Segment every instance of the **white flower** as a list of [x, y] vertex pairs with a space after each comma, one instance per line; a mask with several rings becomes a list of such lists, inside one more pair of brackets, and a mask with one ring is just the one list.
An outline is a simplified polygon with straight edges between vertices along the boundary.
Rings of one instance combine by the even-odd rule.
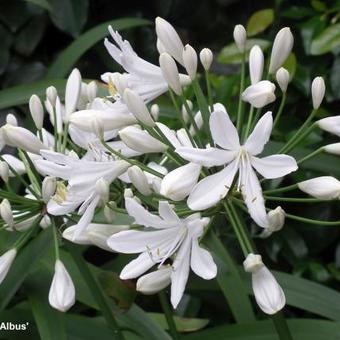
[[284, 68], [282, 67], [278, 69], [278, 70], [276, 73], [276, 80], [281, 90], [281, 91], [285, 93], [287, 90], [288, 85], [290, 80], [290, 76], [288, 71]]
[[49, 294], [49, 304], [54, 308], [62, 312], [65, 312], [73, 306], [75, 302], [75, 288], [72, 280], [69, 274], [63, 264], [60, 260], [56, 260], [55, 265], [55, 270], [52, 282], [50, 287]]
[[279, 178], [297, 169], [296, 161], [292, 157], [285, 155], [274, 155], [261, 158], [255, 157], [263, 151], [264, 146], [268, 141], [270, 137], [273, 122], [271, 112], [267, 112], [258, 122], [253, 131], [247, 139], [244, 145], [240, 145], [239, 136], [227, 113], [222, 111], [215, 111], [211, 114], [210, 121], [210, 129], [214, 142], [223, 149], [212, 147], [204, 149], [196, 149], [188, 147], [180, 147], [175, 150], [181, 157], [187, 160], [207, 167], [216, 166], [227, 165], [224, 169], [201, 180], [193, 189], [187, 201], [189, 207], [193, 210], [202, 210], [213, 206], [226, 196], [238, 171], [238, 182], [237, 187], [242, 192], [244, 200], [251, 216], [256, 223], [264, 228], [268, 227], [268, 222], [263, 199], [261, 186], [253, 168], [264, 177], [268, 179]]
[[46, 176], [48, 177], [45, 177], [42, 183], [42, 197], [44, 202], [47, 203], [50, 199], [52, 195], [54, 195], [56, 188], [57, 183], [56, 178], [51, 176]]
[[233, 35], [236, 45], [240, 52], [244, 52], [246, 44], [246, 40], [247, 36], [246, 35], [246, 31], [243, 25], [242, 25], [239, 24], [234, 27]]
[[18, 122], [15, 116], [16, 115], [14, 115], [10, 113], [8, 115], [7, 113], [6, 119], [6, 123], [7, 123], [14, 126], [18, 126]]
[[336, 135], [340, 137], [340, 116], [331, 116], [333, 117], [328, 117], [320, 120], [316, 122], [319, 128]]
[[158, 104], [153, 104], [150, 109], [150, 112], [154, 120], [157, 121], [159, 116], [160, 109]]
[[200, 53], [199, 55], [201, 63], [204, 69], [207, 71], [209, 70], [213, 60], [213, 55], [212, 51], [208, 48], [203, 48]]
[[279, 206], [273, 210], [270, 210], [267, 215], [268, 221], [268, 228], [264, 229], [262, 233], [259, 235], [263, 238], [268, 238], [272, 233], [280, 230], [283, 228], [285, 221], [285, 211]]
[[81, 75], [78, 69], [75, 68], [71, 73], [68, 78], [66, 85], [65, 94], [65, 122], [68, 122], [71, 114], [72, 113], [76, 110], [78, 101], [80, 97], [81, 93], [81, 89], [82, 81]]
[[[2, 157], [6, 162], [12, 168], [20, 175], [24, 174], [26, 171], [26, 169], [23, 162], [17, 158], [12, 155], [8, 154], [3, 154]], [[9, 176], [14, 178], [15, 174], [10, 170]]]
[[127, 171], [129, 177], [131, 181], [137, 190], [142, 194], [147, 196], [151, 194], [151, 190], [149, 185], [148, 180], [144, 172], [137, 166], [131, 166]]
[[253, 85], [261, 81], [262, 77], [264, 61], [264, 57], [263, 53], [261, 49], [258, 45], [254, 45], [250, 51], [249, 60], [249, 68], [251, 83]]
[[12, 248], [0, 256], [0, 284], [3, 282], [17, 254], [17, 250], [14, 248]]
[[196, 76], [197, 68], [197, 54], [193, 47], [188, 44], [184, 46], [183, 53], [183, 62], [186, 70], [191, 80], [194, 80]]
[[151, 295], [156, 293], [167, 287], [171, 282], [171, 276], [172, 270], [171, 266], [162, 266], [157, 270], [149, 273], [140, 277], [137, 281], [136, 286], [136, 290], [142, 293], [147, 295]]
[[10, 202], [9, 203], [8, 199], [3, 199], [0, 205], [0, 215], [1, 217], [8, 226], [8, 227], [12, 228], [14, 225], [13, 213], [12, 210]]
[[0, 161], [0, 176], [2, 180], [6, 183], [8, 182], [9, 178], [9, 167], [7, 163], [8, 162], [2, 161]]
[[338, 199], [340, 195], [340, 181], [333, 177], [329, 176], [322, 176], [318, 177], [298, 183], [298, 186], [300, 190], [316, 198], [321, 199], [330, 200], [334, 199]]
[[130, 216], [134, 217], [136, 223], [152, 229], [143, 231], [135, 230], [123, 231], [110, 237], [108, 240], [109, 247], [116, 251], [124, 253], [141, 253], [137, 258], [124, 267], [120, 275], [121, 279], [130, 279], [138, 277], [157, 264], [160, 268], [168, 258], [174, 257], [172, 266], [171, 279], [171, 301], [174, 308], [177, 306], [184, 292], [189, 273], [189, 267], [199, 276], [205, 279], [211, 279], [215, 277], [217, 272], [216, 266], [210, 253], [199, 245], [198, 239], [202, 234], [205, 227], [209, 222], [209, 218], [201, 218], [200, 214], [194, 214], [182, 219], [178, 217], [167, 201], [159, 201], [159, 216], [150, 213], [132, 198], [126, 198], [126, 208]]
[[162, 53], [159, 58], [159, 62], [162, 73], [163, 76], [168, 85], [177, 95], [181, 95], [182, 93], [182, 89], [180, 81], [180, 79], [177, 66], [173, 58], [167, 53]]
[[242, 94], [242, 100], [248, 102], [253, 106], [256, 108], [261, 108], [274, 101], [275, 101], [276, 98], [274, 93], [275, 89], [275, 85], [271, 82], [266, 80], [264, 80], [249, 86], [249, 87], [246, 88]]
[[283, 65], [290, 53], [292, 49], [294, 42], [294, 38], [291, 32], [289, 27], [285, 27], [280, 30], [275, 37], [272, 49], [269, 68], [269, 73], [273, 74]]
[[340, 155], [340, 143], [338, 142], [339, 143], [335, 143], [329, 144], [323, 147], [323, 150], [328, 153], [336, 155]]
[[282, 309], [285, 305], [286, 301], [284, 293], [281, 287], [278, 283], [273, 275], [263, 263], [260, 255], [249, 254], [243, 264], [245, 271], [252, 273], [252, 286], [256, 301], [258, 305], [264, 313], [271, 315], [276, 313]]
[[314, 77], [311, 87], [312, 99], [313, 103], [313, 107], [314, 109], [318, 109], [320, 106], [324, 97], [325, 93], [325, 83], [322, 77], [316, 77], [315, 79]]
[[30, 98], [29, 103], [29, 107], [31, 115], [35, 125], [38, 130], [42, 130], [41, 129], [43, 125], [44, 114], [44, 110], [41, 102], [39, 97], [36, 95], [32, 95]]

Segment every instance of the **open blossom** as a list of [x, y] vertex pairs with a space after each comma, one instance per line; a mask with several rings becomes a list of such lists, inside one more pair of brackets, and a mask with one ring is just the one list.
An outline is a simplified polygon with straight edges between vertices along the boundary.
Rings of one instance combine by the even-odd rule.
[[262, 190], [254, 169], [265, 178], [270, 179], [279, 178], [298, 169], [295, 159], [287, 155], [273, 155], [262, 158], [255, 157], [262, 152], [265, 145], [268, 141], [270, 137], [273, 122], [271, 112], [268, 112], [259, 120], [254, 129], [243, 145], [241, 145], [237, 131], [226, 112], [220, 111], [215, 111], [211, 114], [210, 121], [210, 129], [214, 142], [221, 148], [211, 147], [204, 149], [197, 149], [185, 147], [179, 147], [175, 150], [181, 157], [189, 161], [208, 167], [226, 165], [222, 170], [201, 180], [193, 189], [188, 198], [188, 206], [193, 210], [203, 210], [213, 206], [221, 200], [227, 195], [238, 171], [238, 180], [237, 187], [241, 192], [250, 214], [254, 221], [260, 226], [266, 228], [268, 227], [268, 221], [263, 198]]
[[150, 213], [140, 204], [133, 198], [125, 197], [127, 213], [135, 219], [135, 223], [148, 227], [144, 230], [133, 230], [123, 231], [110, 237], [108, 241], [109, 248], [119, 252], [132, 254], [141, 253], [138, 257], [125, 266], [120, 275], [121, 279], [130, 279], [139, 277], [155, 265], [162, 266], [167, 259], [173, 259], [171, 275], [171, 301], [174, 308], [176, 308], [183, 295], [188, 277], [190, 267], [196, 274], [204, 279], [211, 279], [215, 277], [217, 272], [216, 266], [210, 253], [199, 245], [199, 238], [203, 233], [204, 229], [209, 222], [209, 218], [202, 218], [198, 212], [182, 219], [177, 216], [170, 204], [166, 201], [159, 201], [159, 216]]

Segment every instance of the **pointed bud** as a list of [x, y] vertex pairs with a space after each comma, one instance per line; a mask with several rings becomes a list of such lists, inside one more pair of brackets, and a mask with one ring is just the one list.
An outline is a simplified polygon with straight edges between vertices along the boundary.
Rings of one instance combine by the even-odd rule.
[[116, 216], [116, 215], [115, 211], [108, 206], [109, 205], [116, 208], [116, 203], [114, 201], [108, 202], [108, 205], [107, 206], [106, 204], [103, 211], [105, 219], [107, 223], [111, 223], [115, 220]]
[[132, 183], [139, 192], [143, 195], [147, 196], [151, 194], [151, 191], [149, 186], [148, 181], [143, 171], [137, 166], [131, 166], [127, 171], [129, 177]]
[[249, 254], [243, 264], [245, 271], [252, 273], [252, 286], [256, 301], [258, 305], [264, 313], [271, 315], [276, 313], [282, 309], [285, 305], [286, 301], [284, 293], [281, 287], [273, 275], [263, 263], [260, 255]]
[[49, 294], [49, 302], [52, 307], [62, 312], [65, 312], [73, 306], [75, 302], [75, 288], [72, 280], [69, 274], [61, 261], [58, 259], [55, 263], [55, 270], [53, 279], [50, 287]]
[[325, 93], [325, 83], [323, 78], [321, 77], [315, 77], [313, 81], [311, 87], [312, 99], [313, 103], [313, 107], [315, 110], [319, 108], [323, 100]]
[[173, 58], [167, 53], [162, 53], [159, 58], [159, 62], [162, 73], [163, 76], [168, 85], [177, 95], [181, 95], [182, 93], [182, 89], [181, 85], [177, 66]]
[[8, 183], [9, 177], [9, 168], [8, 164], [4, 161], [0, 161], [0, 176], [2, 180], [6, 183]]
[[65, 94], [65, 121], [68, 122], [70, 114], [74, 112], [76, 109], [77, 105], [81, 92], [82, 80], [81, 75], [78, 69], [73, 69], [73, 70], [68, 78], [66, 85]]
[[50, 201], [51, 196], [53, 196], [56, 190], [57, 181], [55, 177], [50, 176], [46, 176], [48, 177], [45, 177], [42, 183], [42, 196], [44, 203], [48, 203], [49, 199]]
[[108, 202], [109, 198], [109, 183], [103, 178], [101, 178], [97, 180], [95, 186], [96, 194], [98, 194], [103, 202], [105, 203]]
[[182, 146], [193, 147], [192, 143], [191, 142], [190, 138], [187, 132], [184, 128], [180, 128], [182, 129], [177, 130], [176, 135], [178, 140]]
[[316, 198], [326, 200], [339, 199], [340, 193], [340, 181], [333, 177], [329, 176], [322, 176], [318, 177], [298, 183], [298, 186], [300, 190]]
[[159, 110], [159, 105], [157, 104], [153, 104], [150, 109], [150, 112], [155, 122], [156, 121], [157, 121], [159, 116], [160, 108]]
[[332, 143], [334, 144], [330, 144], [323, 147], [323, 150], [328, 153], [336, 155], [338, 155], [339, 157], [340, 153], [340, 143]]
[[43, 106], [40, 99], [37, 95], [36, 96], [35, 94], [31, 96], [29, 102], [29, 107], [31, 115], [35, 125], [38, 130], [41, 130], [43, 126], [44, 112]]
[[[182, 105], [182, 116], [185, 123], [187, 123], [189, 120], [189, 111], [188, 113], [185, 105]], [[187, 105], [191, 111], [193, 108], [193, 104], [190, 100], [186, 100]]]
[[122, 141], [130, 148], [136, 151], [143, 153], [150, 153], [163, 152], [167, 149], [167, 145], [164, 144], [155, 138], [145, 131], [135, 126], [129, 126], [119, 131], [119, 135]]
[[87, 233], [87, 229], [88, 229], [90, 225], [87, 228], [84, 232], [79, 234], [79, 233], [78, 225], [72, 225], [64, 230], [62, 234], [62, 237], [69, 241], [77, 244], [86, 245], [91, 245], [92, 243], [89, 239]]
[[290, 80], [290, 76], [288, 71], [284, 68], [282, 67], [278, 69], [278, 70], [276, 73], [276, 80], [282, 92], [285, 93], [287, 90], [288, 85]]
[[168, 173], [163, 179], [161, 183], [160, 193], [165, 196], [175, 201], [179, 201], [182, 200], [189, 195], [193, 188], [197, 183], [201, 168], [199, 164], [189, 163]]
[[247, 37], [246, 35], [246, 31], [243, 25], [237, 24], [234, 28], [233, 34], [234, 40], [238, 49], [240, 52], [244, 52], [246, 44]]
[[[200, 111], [199, 111], [195, 114], [194, 118], [196, 125], [199, 130], [202, 128], [203, 124], [203, 119], [202, 115]], [[191, 136], [194, 136], [196, 134], [196, 130], [193, 125], [190, 125], [189, 132]]]
[[7, 225], [11, 228], [14, 226], [14, 222], [13, 215], [10, 203], [7, 199], [3, 199], [0, 205], [0, 215], [1, 217]]
[[261, 49], [258, 45], [254, 45], [250, 51], [249, 60], [249, 67], [251, 83], [253, 85], [259, 82], [262, 78], [264, 61], [264, 57], [263, 53]]
[[318, 121], [316, 123], [319, 127], [320, 128], [326, 131], [336, 135], [340, 137], [340, 115], [338, 116], [334, 116], [325, 118]]
[[213, 60], [213, 55], [212, 51], [208, 48], [203, 48], [200, 53], [200, 60], [203, 67], [207, 72], [209, 70]]
[[290, 53], [292, 49], [294, 42], [294, 38], [291, 32], [289, 27], [285, 27], [280, 30], [275, 37], [272, 49], [271, 56], [270, 60], [269, 73], [273, 74], [283, 65]]
[[136, 290], [146, 295], [151, 295], [156, 293], [167, 287], [171, 282], [171, 276], [172, 270], [171, 266], [163, 266], [157, 270], [142, 276], [138, 280], [136, 286]]
[[190, 78], [193, 80], [196, 78], [197, 66], [197, 54], [193, 47], [188, 44], [184, 46], [183, 53], [183, 60], [184, 66]]
[[98, 87], [96, 81], [91, 81], [88, 85], [86, 89], [87, 98], [88, 102], [91, 102], [96, 98], [97, 94]]
[[53, 86], [51, 86], [46, 89], [46, 97], [52, 106], [55, 106], [56, 102], [56, 99], [58, 95], [57, 92], [56, 88]]
[[46, 229], [52, 225], [50, 217], [46, 214], [45, 214], [42, 219], [41, 218], [40, 224], [39, 224], [42, 229]]
[[16, 115], [14, 115], [10, 113], [8, 115], [7, 113], [6, 119], [6, 123], [14, 126], [18, 126], [18, 122], [15, 116]]
[[17, 254], [17, 251], [14, 247], [6, 252], [1, 256], [0, 257], [0, 284], [3, 282]]
[[274, 93], [275, 89], [275, 85], [269, 81], [265, 80], [264, 80], [257, 83], [246, 88], [244, 92], [242, 94], [242, 100], [249, 103], [256, 108], [261, 108], [274, 101], [275, 101], [276, 98]]
[[[22, 161], [15, 157], [9, 154], [6, 154], [2, 155], [2, 157], [7, 164], [12, 168], [20, 175], [26, 173], [26, 169], [24, 164]], [[15, 174], [10, 171], [9, 176], [13, 177], [14, 175]]]
[[183, 49], [183, 44], [179, 36], [173, 26], [161, 17], [157, 17], [155, 21], [156, 29], [156, 33], [159, 40], [163, 49], [179, 62], [179, 63], [183, 65], [182, 53]]
[[135, 92], [127, 88], [124, 92], [124, 100], [129, 110], [137, 119], [139, 121], [147, 126], [151, 127], [155, 127], [155, 123], [152, 118], [149, 111], [141, 97]]
[[262, 233], [259, 235], [263, 238], [268, 238], [272, 233], [280, 230], [283, 228], [285, 221], [285, 212], [279, 205], [276, 209], [269, 211], [267, 215], [268, 223], [268, 227], [264, 229]]

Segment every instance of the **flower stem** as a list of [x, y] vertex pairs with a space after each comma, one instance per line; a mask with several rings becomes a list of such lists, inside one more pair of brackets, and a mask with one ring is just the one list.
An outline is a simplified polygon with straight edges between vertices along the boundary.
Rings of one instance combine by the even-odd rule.
[[321, 147], [319, 148], [313, 152], [307, 155], [301, 159], [297, 161], [297, 164], [300, 164], [308, 160], [324, 151], [324, 147]]
[[274, 129], [278, 123], [279, 120], [282, 114], [284, 106], [286, 101], [286, 96], [287, 98], [286, 92], [283, 92], [283, 93], [280, 104], [279, 108], [274, 120], [272, 130], [274, 130]]
[[272, 319], [276, 330], [279, 336], [280, 340], [293, 340], [292, 336], [288, 327], [286, 320], [281, 311], [280, 311], [273, 315], [272, 314]]
[[170, 306], [166, 295], [164, 291], [162, 291], [158, 293], [159, 298], [165, 317], [166, 318], [170, 333], [173, 339], [175, 340], [179, 339], [179, 335], [176, 326], [173, 316], [172, 311]]
[[268, 196], [264, 195], [264, 197], [266, 200], [273, 201], [292, 202], [301, 203], [317, 203], [322, 202], [329, 201], [329, 200], [313, 198], [302, 198], [288, 197], [284, 197]]
[[249, 114], [247, 123], [245, 131], [244, 130], [243, 140], [245, 140], [248, 136], [252, 123], [254, 112], [254, 108], [255, 107], [251, 106]]
[[53, 235], [54, 245], [56, 261], [60, 259], [59, 248], [59, 244], [57, 232], [57, 227], [54, 218], [51, 218], [52, 226]]
[[291, 185], [275, 189], [267, 190], [263, 191], [264, 194], [269, 194], [285, 192], [294, 190], [298, 188], [298, 185], [296, 184], [292, 184], [294, 185]]
[[236, 126], [239, 133], [242, 125], [243, 115], [242, 107], [243, 105], [242, 98], [242, 94], [244, 89], [245, 77], [245, 53], [244, 51], [242, 57], [241, 70], [241, 74], [240, 85], [239, 96], [238, 107], [237, 118], [237, 122]]
[[209, 78], [209, 71], [207, 70], [205, 70], [205, 76], [206, 84], [208, 99], [208, 103], [210, 107], [210, 111], [213, 112], [213, 102], [212, 95], [211, 86]]

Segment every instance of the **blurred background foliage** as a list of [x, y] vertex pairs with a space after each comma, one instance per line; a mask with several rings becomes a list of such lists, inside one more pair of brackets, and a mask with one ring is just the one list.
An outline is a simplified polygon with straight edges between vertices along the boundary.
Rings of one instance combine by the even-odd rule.
[[[229, 112], [235, 112], [237, 102], [233, 96], [238, 93], [240, 56], [232, 42], [232, 32], [235, 24], [241, 23], [247, 28], [249, 39], [249, 48], [256, 43], [269, 53], [271, 43], [277, 31], [284, 26], [290, 26], [296, 39], [293, 52], [285, 65], [294, 77], [288, 91], [288, 101], [279, 128], [274, 132], [277, 141], [284, 142], [309, 114], [311, 108], [310, 85], [312, 78], [320, 74], [326, 79], [327, 97], [318, 117], [340, 114], [340, 0], [327, 1], [309, 0], [292, 1], [182, 0], [117, 1], [99, 0], [0, 0], [0, 13], [0, 106], [3, 110], [2, 119], [10, 107], [27, 123], [27, 107], [13, 104], [25, 104], [32, 93], [43, 94], [46, 87], [52, 84], [62, 88], [64, 84], [62, 80], [75, 65], [86, 79], [99, 79], [99, 75], [107, 71], [119, 70], [104, 48], [103, 43], [108, 22], [112, 22], [117, 29], [123, 29], [122, 34], [143, 58], [157, 63], [158, 55], [155, 45], [155, 35], [152, 23], [156, 16], [162, 16], [176, 27], [184, 42], [189, 42], [197, 50], [207, 46], [214, 51], [215, 59], [210, 77], [216, 97], [227, 106]], [[265, 240], [259, 239], [257, 243], [269, 267], [309, 279], [340, 290], [340, 227], [310, 225], [288, 220], [282, 232]], [[300, 307], [305, 303], [304, 311], [292, 308], [288, 309], [292, 315], [306, 317], [317, 314], [336, 320], [340, 320], [340, 298], [303, 281], [290, 281], [288, 277], [282, 276], [284, 288], [298, 291], [303, 286], [318, 298], [313, 308], [288, 291], [291, 306]], [[304, 179], [323, 174], [330, 174], [340, 179], [340, 160], [335, 157], [323, 155], [304, 164], [305, 170], [293, 175], [282, 184], [288, 185]], [[282, 202], [282, 207], [288, 212], [321, 220], [340, 220], [339, 203], [299, 204]], [[206, 291], [202, 280], [195, 284], [195, 278], [189, 289], [207, 302], [207, 309], [200, 313], [200, 317], [209, 317], [217, 309], [225, 312], [222, 302], [211, 292]], [[100, 250], [91, 248], [87, 255], [90, 261], [107, 269], [119, 271], [128, 257], [119, 257], [106, 263], [112, 256]], [[106, 286], [106, 291], [126, 307], [136, 297], [121, 287], [118, 278], [106, 282], [114, 282], [117, 286]], [[315, 148], [328, 142], [337, 142], [337, 138], [316, 131], [304, 142], [306, 146]], [[184, 299], [178, 313], [196, 317], [200, 306], [200, 301], [194, 297]], [[227, 228], [223, 225], [220, 230], [233, 255], [241, 259]], [[138, 296], [137, 301], [147, 309], [154, 301], [148, 297]], [[91, 306], [86, 291], [79, 296], [82, 302]], [[164, 119], [171, 119], [167, 114], [167, 101], [162, 100]], [[300, 156], [308, 152], [303, 145], [295, 153]], [[200, 320], [193, 328], [202, 328], [205, 321]], [[329, 301], [329, 306], [321, 306], [319, 301]], [[275, 203], [268, 200], [268, 207], [275, 207]], [[296, 191], [285, 196], [302, 195]], [[123, 289], [123, 293], [117, 296], [116, 290]], [[271, 148], [278, 149], [277, 145], [272, 143]], [[277, 110], [276, 104], [269, 109]], [[155, 320], [161, 315], [153, 315]], [[332, 310], [327, 309], [333, 303]]]

